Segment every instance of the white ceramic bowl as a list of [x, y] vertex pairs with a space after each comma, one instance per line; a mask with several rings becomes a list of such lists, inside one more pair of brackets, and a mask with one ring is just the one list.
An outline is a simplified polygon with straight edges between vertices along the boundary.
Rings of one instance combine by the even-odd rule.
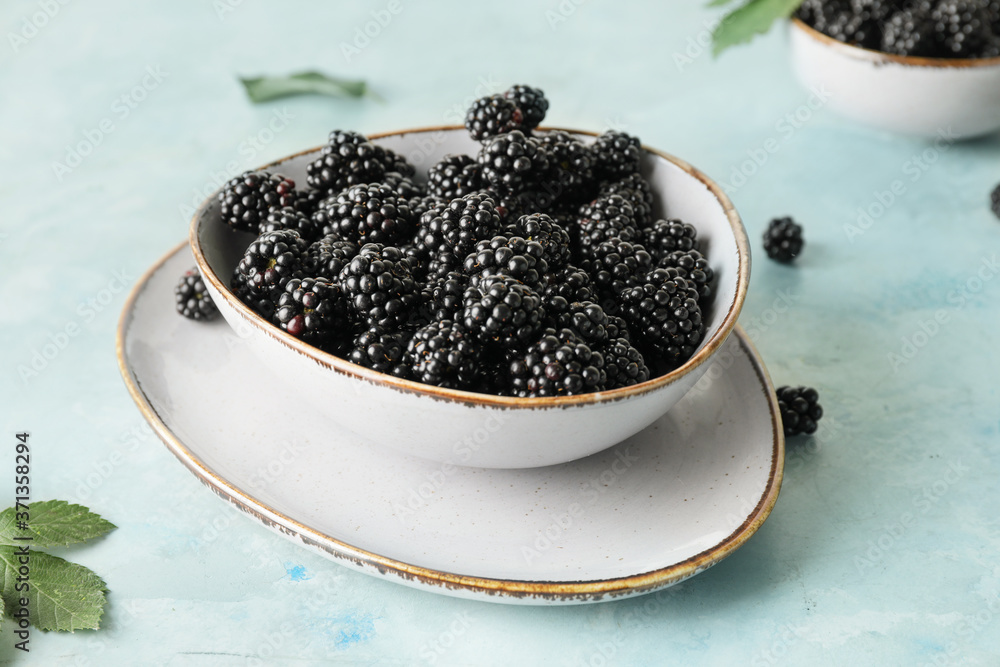
[[828, 98], [829, 106], [843, 115], [868, 125], [896, 132], [927, 137], [943, 137], [948, 141], [987, 134], [1000, 129], [1000, 58], [980, 59], [944, 59], [897, 56], [844, 44], [794, 19], [790, 28], [791, 54], [796, 74], [804, 86]]
[[[563, 463], [601, 451], [644, 429], [677, 403], [707, 370], [709, 361], [732, 332], [743, 303], [749, 281], [750, 257], [746, 233], [734, 208], [718, 186], [690, 165], [663, 153], [646, 148], [642, 168], [657, 195], [657, 213], [683, 219], [697, 227], [708, 260], [716, 275], [716, 293], [713, 307], [705, 316], [708, 331], [695, 356], [677, 370], [632, 387], [578, 396], [522, 399], [443, 389], [396, 378], [367, 369], [321, 351], [275, 328], [237, 299], [227, 288], [230, 276], [253, 235], [234, 232], [221, 223], [216, 195], [208, 199], [193, 216], [190, 238], [192, 250], [210, 292], [225, 319], [251, 348], [259, 360], [289, 382], [284, 389], [300, 397], [302, 404], [327, 412], [343, 425], [372, 442], [409, 454], [445, 464], [494, 468], [527, 468]], [[478, 147], [461, 127], [421, 129], [373, 136], [372, 140], [408, 157], [422, 172], [448, 153], [475, 154]], [[262, 167], [305, 184], [305, 168], [320, 149], [316, 148]]]

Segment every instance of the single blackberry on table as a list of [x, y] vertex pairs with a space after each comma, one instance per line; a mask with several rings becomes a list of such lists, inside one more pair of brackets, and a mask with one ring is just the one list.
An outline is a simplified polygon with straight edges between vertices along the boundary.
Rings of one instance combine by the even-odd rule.
[[566, 309], [555, 317], [556, 329], [568, 329], [574, 332], [582, 341], [592, 344], [601, 344], [608, 341], [608, 316], [600, 305], [589, 301], [569, 303]]
[[594, 246], [590, 257], [581, 262], [581, 268], [587, 271], [601, 298], [614, 298], [626, 288], [649, 273], [653, 263], [652, 257], [641, 244], [627, 242], [616, 238]]
[[598, 348], [604, 359], [604, 368], [607, 378], [606, 389], [610, 390], [630, 386], [647, 381], [651, 374], [649, 369], [641, 352], [633, 346], [626, 337], [610, 338], [606, 344]]
[[607, 380], [604, 357], [570, 332], [551, 330], [531, 345], [523, 356], [519, 355], [508, 365], [513, 395], [521, 397], [543, 397], [576, 395], [604, 390]]
[[994, 214], [1000, 219], [1000, 184], [998, 184], [991, 194], [991, 208]]
[[292, 207], [270, 209], [266, 217], [259, 225], [258, 234], [269, 232], [290, 229], [299, 233], [302, 238], [310, 242], [315, 240], [319, 237], [320, 227], [310, 216]]
[[458, 321], [445, 320], [438, 322], [433, 322], [416, 330], [409, 342], [405, 355], [406, 364], [411, 370], [413, 379], [426, 384], [453, 389], [469, 389], [475, 387], [480, 382], [480, 359], [482, 355], [481, 343]]
[[539, 140], [548, 152], [550, 164], [550, 172], [547, 177], [545, 185], [551, 199], [561, 201], [565, 200], [574, 201], [585, 199], [592, 189], [594, 179], [593, 166], [594, 159], [592, 151], [576, 137], [564, 131], [551, 131], [540, 136]]
[[639, 139], [622, 132], [610, 130], [598, 136], [591, 148], [595, 158], [594, 171], [600, 177], [607, 180], [617, 180], [639, 172], [641, 153], [641, 145]]
[[935, 22], [937, 38], [944, 56], [955, 58], [968, 58], [980, 56], [993, 41], [993, 28], [990, 13], [983, 0], [941, 0], [934, 5], [930, 18]]
[[340, 239], [362, 243], [377, 243], [392, 245], [408, 240], [414, 231], [415, 223], [407, 201], [394, 193], [390, 187], [379, 183], [371, 183], [354, 186], [323, 202], [313, 219], [322, 226], [321, 232], [324, 236], [333, 235]]
[[218, 316], [219, 312], [208, 292], [203, 279], [197, 268], [193, 268], [183, 275], [175, 288], [176, 309], [180, 314], [189, 319], [200, 321], [211, 320]]
[[398, 248], [371, 243], [361, 247], [358, 253], [341, 271], [339, 281], [356, 315], [369, 326], [395, 327], [405, 324], [411, 312], [419, 302], [419, 289], [412, 276], [412, 264]]
[[817, 423], [823, 415], [823, 411], [818, 401], [818, 393], [814, 388], [784, 386], [777, 389], [776, 393], [785, 436], [792, 437], [801, 434], [813, 434], [817, 429]]
[[249, 245], [238, 265], [237, 269], [242, 276], [246, 286], [255, 296], [265, 296], [273, 289], [283, 290], [286, 283], [292, 278], [301, 277], [302, 261], [309, 244], [295, 230], [281, 230], [263, 233]]
[[697, 290], [694, 285], [674, 269], [655, 269], [642, 279], [641, 283], [621, 292], [622, 313], [631, 330], [639, 340], [653, 347], [665, 361], [675, 367], [690, 358], [703, 336], [704, 328]]
[[330, 133], [328, 143], [323, 148], [319, 157], [307, 166], [307, 182], [313, 188], [332, 194], [340, 192], [351, 186], [379, 181], [385, 174], [386, 153], [384, 149], [371, 143], [362, 135], [352, 132], [335, 130]]
[[468, 155], [461, 154], [446, 156], [428, 171], [428, 192], [445, 200], [450, 200], [480, 191], [483, 187], [482, 166], [474, 159]]
[[[428, 257], [441, 259], [443, 263], [458, 269], [468, 254], [475, 251], [480, 241], [491, 239], [501, 230], [501, 219], [495, 208], [493, 200], [483, 194], [470, 194], [452, 200], [444, 206], [427, 213], [421, 218], [414, 244]], [[451, 261], [440, 256], [449, 255]]]
[[689, 251], [697, 248], [698, 242], [696, 229], [691, 225], [675, 219], [661, 219], [642, 231], [643, 242], [656, 261], [675, 251]]
[[543, 256], [550, 271], [557, 271], [567, 265], [571, 259], [570, 237], [567, 231], [549, 216], [542, 213], [536, 213], [519, 217], [516, 221], [508, 223], [504, 228], [503, 234], [512, 237], [520, 237], [540, 244], [543, 249]]
[[801, 253], [804, 243], [801, 226], [795, 223], [791, 217], [783, 217], [771, 221], [763, 236], [765, 250], [770, 258], [778, 262], [789, 263]]
[[453, 271], [432, 279], [421, 286], [421, 310], [426, 321], [461, 320], [464, 306], [464, 295], [468, 285], [468, 277], [462, 273]]
[[395, 194], [402, 199], [409, 200], [425, 196], [427, 193], [424, 188], [415, 182], [410, 176], [406, 176], [398, 172], [390, 171], [385, 173], [379, 182], [389, 188]]
[[639, 242], [641, 239], [632, 206], [621, 195], [608, 195], [599, 197], [590, 203], [582, 206], [579, 211], [578, 223], [575, 227], [577, 252], [581, 258], [591, 258], [596, 247], [602, 243], [614, 239], [630, 242]]
[[549, 103], [541, 89], [530, 87], [526, 85], [515, 85], [504, 92], [504, 97], [512, 101], [520, 111], [522, 116], [521, 124], [523, 129], [528, 130], [536, 128], [543, 120], [549, 107]]
[[343, 269], [358, 253], [359, 247], [355, 242], [340, 240], [335, 236], [326, 236], [312, 243], [305, 251], [302, 261], [302, 269], [304, 274], [333, 281], [339, 280], [339, 276]]
[[400, 378], [410, 378], [410, 369], [404, 360], [406, 349], [413, 332], [407, 329], [388, 329], [376, 325], [363, 331], [355, 336], [345, 358], [352, 363]]
[[699, 295], [699, 300], [703, 303], [713, 294], [714, 273], [707, 260], [699, 251], [691, 249], [686, 251], [678, 250], [661, 257], [657, 264], [658, 268], [674, 268], [679, 270], [683, 276], [694, 283]]
[[545, 311], [540, 297], [534, 290], [509, 275], [497, 275], [484, 278], [478, 285], [470, 286], [464, 294], [464, 304], [462, 321], [467, 329], [484, 341], [506, 348], [515, 348], [529, 343], [538, 334], [545, 316]]
[[640, 174], [634, 173], [619, 180], [608, 182], [601, 186], [598, 196], [619, 195], [625, 199], [632, 207], [636, 224], [641, 230], [651, 222], [654, 199], [652, 187]]
[[271, 209], [295, 205], [297, 198], [294, 181], [283, 176], [265, 171], [256, 172], [248, 171], [228, 182], [218, 196], [223, 222], [238, 230], [258, 233], [258, 228]]
[[883, 25], [882, 40], [879, 49], [887, 53], [905, 56], [911, 56], [934, 57], [937, 46], [937, 40], [934, 22], [926, 11], [922, 11], [918, 8], [906, 7], [892, 14]]
[[338, 336], [343, 336], [348, 324], [348, 309], [345, 296], [339, 285], [328, 280], [317, 278], [296, 278], [288, 281], [278, 301], [274, 316], [275, 322], [286, 332], [305, 341], [322, 346]]
[[573, 265], [566, 265], [563, 269], [542, 275], [539, 293], [546, 301], [554, 297], [562, 297], [567, 303], [589, 301], [595, 301], [597, 297], [588, 273], [582, 269]]
[[474, 140], [483, 141], [514, 130], [522, 129], [523, 114], [513, 101], [507, 99], [501, 95], [492, 95], [475, 100], [468, 110], [465, 119], [465, 126]]
[[516, 130], [489, 139], [483, 146], [478, 155], [478, 162], [482, 165], [484, 178], [490, 187], [502, 195], [517, 194], [528, 189], [528, 186], [545, 178], [550, 168], [550, 162], [547, 148], [537, 139], [525, 136], [522, 132]]
[[544, 246], [536, 241], [529, 241], [521, 237], [497, 235], [490, 239], [479, 242], [473, 252], [468, 254], [462, 266], [463, 272], [471, 277], [473, 285], [481, 278], [502, 274], [510, 276], [532, 287], [540, 286], [541, 276], [548, 272]]

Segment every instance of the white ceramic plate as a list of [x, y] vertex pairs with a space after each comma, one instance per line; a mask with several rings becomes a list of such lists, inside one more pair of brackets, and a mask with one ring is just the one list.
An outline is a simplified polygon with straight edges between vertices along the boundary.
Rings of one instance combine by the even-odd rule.
[[118, 357], [124, 379], [136, 403], [171, 451], [210, 488], [271, 529], [336, 561], [362, 571], [435, 592], [500, 602], [538, 604], [591, 602], [647, 593], [675, 584], [708, 568], [742, 545], [766, 519], [778, 495], [785, 453], [776, 403], [767, 372], [741, 330], [731, 336], [700, 383], [672, 411], [645, 430], [611, 449], [568, 464], [524, 470], [492, 470], [441, 465], [365, 444], [324, 415], [284, 396], [281, 379], [259, 364], [243, 340], [223, 321], [195, 324], [174, 313], [173, 288], [180, 275], [194, 263], [186, 244], [169, 253], [139, 282], [124, 308], [118, 335]]

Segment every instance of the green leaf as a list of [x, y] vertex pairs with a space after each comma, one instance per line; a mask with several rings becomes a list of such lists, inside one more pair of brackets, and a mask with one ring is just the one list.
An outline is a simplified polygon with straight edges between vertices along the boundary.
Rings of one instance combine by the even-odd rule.
[[747, 4], [727, 14], [713, 31], [713, 54], [717, 55], [730, 46], [748, 42], [756, 35], [766, 33], [776, 20], [790, 17], [803, 0], [750, 0]]
[[303, 94], [318, 94], [336, 97], [345, 97], [358, 98], [366, 96], [376, 97], [369, 89], [366, 82], [362, 80], [350, 80], [332, 77], [319, 72], [307, 71], [284, 76], [269, 76], [250, 78], [240, 78], [251, 101], [257, 103]]
[[98, 629], [106, 600], [105, 594], [107, 590], [105, 582], [88, 568], [42, 552], [28, 550], [28, 591], [18, 591], [15, 587], [19, 582], [20, 555], [16, 547], [0, 547], [0, 564], [2, 568], [2, 592], [7, 618], [19, 609], [19, 598], [27, 597], [30, 623], [43, 630], [74, 631], [80, 629]]
[[719, 7], [729, 4], [734, 0], [712, 0], [706, 7]]
[[[26, 531], [19, 528], [16, 518], [16, 508], [9, 508], [0, 513], [0, 545], [26, 546], [39, 548], [61, 546], [82, 542], [99, 537], [117, 527], [85, 507], [60, 500], [33, 502], [28, 505], [29, 518]], [[16, 540], [15, 537], [30, 537], [32, 540]]]

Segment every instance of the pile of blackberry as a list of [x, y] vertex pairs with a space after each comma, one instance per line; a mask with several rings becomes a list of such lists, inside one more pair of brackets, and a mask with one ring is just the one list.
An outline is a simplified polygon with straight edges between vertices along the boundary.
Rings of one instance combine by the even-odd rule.
[[959, 59], [1000, 57], [1000, 0], [804, 0], [796, 12], [796, 17], [817, 30], [842, 42], [895, 55]]
[[656, 218], [653, 191], [640, 172], [642, 152], [638, 138], [609, 130], [590, 143], [566, 132], [537, 130], [550, 105], [541, 89], [521, 85], [476, 101], [469, 110], [465, 126], [480, 148], [476, 155], [448, 155], [422, 176], [402, 157], [352, 132], [337, 130], [307, 170], [308, 189], [296, 189], [291, 179], [264, 171], [248, 172], [230, 182], [219, 195], [223, 223], [256, 234], [236, 268], [230, 288], [244, 303], [283, 331], [321, 349], [372, 370], [436, 386], [507, 396], [563, 396], [628, 387], [675, 369], [690, 358], [705, 336], [705, 309], [710, 306], [715, 275], [700, 251], [697, 230], [680, 220]]

